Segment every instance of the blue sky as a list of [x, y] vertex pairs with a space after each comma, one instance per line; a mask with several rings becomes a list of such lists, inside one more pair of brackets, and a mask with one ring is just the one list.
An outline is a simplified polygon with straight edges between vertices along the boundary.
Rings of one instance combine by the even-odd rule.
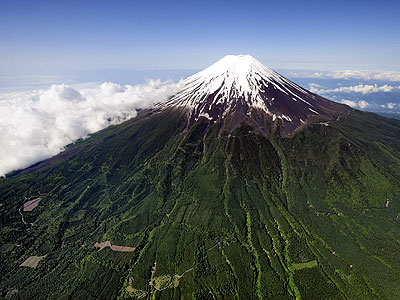
[[126, 69], [130, 70], [197, 69], [204, 68], [225, 55], [244, 53], [251, 54], [270, 67], [292, 69], [331, 69], [400, 70], [400, 1], [242, 1], [63, 1], [36, 1], [1, 0], [0, 5], [0, 74], [61, 74], [71, 72]]

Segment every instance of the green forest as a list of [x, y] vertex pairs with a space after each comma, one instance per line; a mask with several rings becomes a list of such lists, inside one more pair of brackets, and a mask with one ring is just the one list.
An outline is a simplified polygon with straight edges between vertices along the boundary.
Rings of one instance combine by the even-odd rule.
[[[50, 159], [0, 179], [0, 296], [9, 299], [272, 299], [400, 299], [400, 122], [364, 112], [354, 111], [326, 124], [316, 122], [289, 135], [283, 135], [278, 129], [267, 134], [245, 123], [231, 131], [202, 117], [190, 129], [186, 129], [186, 118], [175, 109], [158, 112], [141, 111], [137, 118], [107, 128], [67, 147], [65, 151]], [[113, 250], [111, 246], [100, 249], [93, 245], [107, 241], [112, 245], [134, 248], [123, 251]], [[42, 199], [32, 211], [22, 210], [27, 199]], [[42, 257], [36, 267], [19, 266], [32, 256]]]

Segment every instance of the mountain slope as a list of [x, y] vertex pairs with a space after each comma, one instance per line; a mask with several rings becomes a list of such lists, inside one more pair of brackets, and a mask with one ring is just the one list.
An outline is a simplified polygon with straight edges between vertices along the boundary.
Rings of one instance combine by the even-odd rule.
[[[215, 120], [199, 115], [197, 121], [191, 122], [192, 109], [176, 104], [175, 100], [154, 110], [140, 112], [138, 117], [116, 126], [112, 126], [70, 147], [65, 156], [0, 179], [1, 294], [18, 289], [10, 298], [20, 299], [266, 299], [397, 299], [400, 294], [400, 216], [400, 192], [398, 183], [400, 176], [400, 122], [332, 104], [333, 109], [321, 119], [311, 116], [306, 123], [290, 130], [280, 130], [291, 122], [277, 119], [276, 127], [259, 126], [271, 122], [272, 116], [266, 113], [262, 123], [236, 109]], [[94, 244], [106, 241], [114, 245], [136, 248], [131, 252], [119, 252], [107, 247], [99, 251]], [[18, 266], [30, 256], [45, 256], [35, 269]], [[26, 198], [41, 198], [39, 205], [31, 211], [21, 210]], [[235, 119], [235, 126], [227, 126], [226, 119]]]

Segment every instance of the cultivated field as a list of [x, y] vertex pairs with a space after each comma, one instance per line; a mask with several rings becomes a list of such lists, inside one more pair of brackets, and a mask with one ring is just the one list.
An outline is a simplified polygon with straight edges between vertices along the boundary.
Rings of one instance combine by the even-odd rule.
[[38, 205], [41, 200], [41, 198], [39, 197], [28, 201], [24, 203], [23, 210], [24, 211], [31, 211], [38, 206]]
[[23, 262], [20, 266], [25, 267], [36, 268], [38, 264], [45, 256], [31, 256]]
[[95, 242], [94, 246], [101, 249], [97, 250], [99, 251], [106, 247], [110, 247], [112, 249], [110, 250], [121, 252], [133, 252], [135, 248], [131, 247], [123, 246], [112, 245], [110, 241], [104, 241], [106, 242], [96, 243]]

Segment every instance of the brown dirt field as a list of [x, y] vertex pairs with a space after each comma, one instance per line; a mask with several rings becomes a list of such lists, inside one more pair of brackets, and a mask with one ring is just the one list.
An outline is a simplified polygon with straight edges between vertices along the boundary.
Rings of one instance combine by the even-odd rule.
[[36, 268], [38, 264], [45, 256], [31, 256], [23, 262], [20, 266], [25, 267]]
[[111, 247], [111, 245], [110, 241], [106, 241], [106, 242], [97, 243], [97, 242], [93, 245], [96, 247], [101, 249], [97, 250], [99, 251], [106, 247]]
[[113, 251], [124, 252], [133, 252], [135, 248], [131, 247], [121, 246], [112, 245], [111, 248]]
[[31, 211], [38, 206], [38, 205], [41, 200], [41, 198], [39, 197], [37, 198], [36, 198], [32, 200], [30, 200], [24, 203], [23, 210], [24, 211]]
[[94, 246], [101, 249], [97, 250], [99, 251], [106, 247], [110, 247], [111, 249], [111, 250], [119, 252], [133, 252], [135, 248], [133, 247], [119, 246], [115, 245], [111, 245], [110, 241], [104, 241], [106, 242], [96, 243], [95, 242]]

